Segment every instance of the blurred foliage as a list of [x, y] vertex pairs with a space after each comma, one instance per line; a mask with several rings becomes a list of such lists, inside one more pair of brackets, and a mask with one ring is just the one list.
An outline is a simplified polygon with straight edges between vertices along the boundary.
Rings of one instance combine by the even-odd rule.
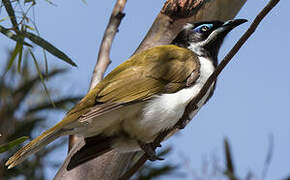
[[224, 139], [224, 143], [225, 155], [226, 168], [224, 172], [225, 175], [231, 180], [238, 180], [238, 178], [237, 178], [235, 173], [235, 169], [232, 156], [231, 153], [231, 151], [229, 143], [227, 139]]
[[[204, 158], [203, 161], [202, 168], [197, 171], [193, 170], [189, 170], [191, 171], [186, 173], [188, 174], [186, 175], [191, 174], [192, 175], [192, 179], [197, 180], [225, 180], [223, 179], [230, 180], [262, 180], [267, 179], [266, 176], [270, 166], [273, 154], [274, 143], [274, 139], [272, 135], [270, 135], [269, 138], [269, 145], [264, 164], [262, 170], [261, 174], [257, 173], [258, 172], [253, 172], [250, 170], [245, 174], [242, 176], [237, 174], [237, 165], [239, 164], [235, 164], [232, 152], [232, 149], [229, 142], [227, 138], [224, 139], [224, 161], [220, 162], [216, 155], [216, 154], [209, 160]], [[184, 161], [187, 166], [190, 166], [190, 162], [188, 162]], [[288, 176], [288, 179], [284, 177], [284, 180], [290, 180]], [[180, 167], [184, 169], [184, 166]]]
[[[23, 66], [20, 73], [17, 70], [17, 66], [12, 64], [10, 71], [6, 72], [6, 67], [8, 66], [10, 57], [8, 58], [6, 66], [2, 67], [2, 73], [0, 77], [0, 144], [3, 147], [9, 148], [23, 140], [23, 136], [33, 137], [32, 133], [41, 126], [42, 130], [46, 125], [46, 121], [52, 111], [50, 110], [56, 110], [60, 111], [67, 110], [75, 103], [80, 100], [81, 96], [74, 96], [69, 94], [53, 99], [55, 106], [54, 108], [41, 87], [42, 80], [37, 72], [31, 68], [31, 54], [24, 50], [23, 61]], [[44, 179], [44, 167], [57, 167], [58, 164], [51, 160], [45, 161], [44, 157], [65, 143], [65, 140], [55, 143], [36, 154], [15, 168], [8, 170], [4, 166], [4, 162], [20, 147], [18, 144], [17, 148], [13, 148], [5, 153], [0, 154], [0, 179], [12, 179], [20, 177], [26, 179], [35, 179], [39, 180]], [[50, 70], [47, 74], [40, 72], [44, 79], [48, 79], [54, 77], [60, 76], [66, 72], [66, 69], [55, 68]], [[56, 89], [47, 89], [51, 91]]]
[[[147, 161], [143, 167], [139, 169], [132, 179], [143, 180], [159, 179], [162, 178], [162, 179], [170, 176], [171, 178], [174, 177], [177, 179], [182, 179], [185, 175], [178, 172], [179, 168], [179, 166], [178, 165], [174, 165], [171, 163], [161, 163], [161, 165], [157, 165], [151, 162], [149, 162]], [[172, 149], [170, 148], [166, 148], [163, 150], [162, 148], [162, 151], [157, 155], [160, 157], [168, 156]], [[136, 161], [144, 154], [142, 153], [136, 155]]]
[[[31, 43], [28, 43], [27, 40], [42, 48], [43, 50], [46, 68], [46, 74], [48, 72], [46, 53], [47, 52], [73, 66], [77, 65], [63, 52], [50, 43], [46, 40], [42, 38], [35, 22], [35, 14], [30, 12], [32, 8], [34, 8], [37, 3], [35, 0], [1, 0], [0, 9], [0, 23], [6, 23], [5, 21], [9, 19], [12, 27], [5, 27], [0, 24], [0, 32], [5, 36], [15, 41], [16, 43], [11, 57], [7, 67], [8, 71], [14, 63], [18, 56], [18, 69], [20, 69], [22, 60], [23, 47], [26, 46], [30, 49], [32, 47]], [[49, 4], [54, 5], [50, 0], [46, 0]], [[5, 11], [7, 13], [2, 13]]]
[[26, 141], [28, 138], [27, 136], [22, 136], [24, 137], [21, 137], [9, 142], [2, 145], [0, 145], [0, 153], [2, 153], [7, 151], [11, 149], [15, 146], [20, 144]]

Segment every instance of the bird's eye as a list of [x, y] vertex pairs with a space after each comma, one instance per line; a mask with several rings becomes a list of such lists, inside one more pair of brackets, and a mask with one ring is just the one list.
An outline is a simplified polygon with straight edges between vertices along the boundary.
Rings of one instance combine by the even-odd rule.
[[205, 32], [210, 29], [209, 28], [209, 27], [205, 25], [203, 26], [202, 26], [200, 30], [204, 32]]
[[206, 32], [212, 28], [214, 26], [211, 24], [205, 24], [201, 25], [195, 28], [194, 30], [199, 33], [203, 33]]

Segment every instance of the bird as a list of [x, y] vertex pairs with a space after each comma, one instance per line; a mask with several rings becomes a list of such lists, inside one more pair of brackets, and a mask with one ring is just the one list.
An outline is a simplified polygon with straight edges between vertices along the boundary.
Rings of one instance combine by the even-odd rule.
[[[224, 22], [216, 20], [191, 23], [186, 24], [171, 43], [167, 45], [161, 45], [150, 48], [134, 55], [114, 69], [101, 81], [77, 104], [69, 111], [61, 121], [51, 128], [45, 131], [39, 136], [23, 147], [7, 160], [5, 164], [9, 169], [19, 164], [48, 144], [61, 136], [76, 135], [83, 137], [85, 142], [82, 148], [73, 155], [66, 169], [71, 170], [79, 165], [99, 156], [114, 149], [120, 152], [131, 152], [143, 150], [150, 160], [160, 160], [152, 146], [154, 139], [163, 131], [179, 124], [179, 129], [182, 129], [195, 115], [198, 111], [208, 100], [212, 96], [215, 89], [216, 81], [212, 83], [209, 89], [201, 99], [190, 112], [187, 112], [188, 116], [186, 122], [179, 122], [180, 118], [185, 114], [186, 108], [190, 103], [198, 94], [205, 83], [210, 76], [215, 70], [218, 64], [218, 52], [226, 36], [231, 30], [247, 21], [246, 19], [234, 19]], [[173, 134], [172, 132], [166, 139]]]

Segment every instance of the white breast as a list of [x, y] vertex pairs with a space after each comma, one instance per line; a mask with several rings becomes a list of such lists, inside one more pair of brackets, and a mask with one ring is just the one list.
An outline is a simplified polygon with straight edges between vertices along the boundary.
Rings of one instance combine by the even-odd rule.
[[[174, 126], [184, 113], [185, 108], [190, 101], [197, 95], [209, 77], [213, 72], [215, 68], [212, 62], [208, 58], [199, 57], [201, 67], [200, 68], [200, 76], [194, 84], [194, 85], [188, 88], [183, 89], [175, 93], [169, 94], [165, 94], [158, 96], [146, 104], [143, 114], [143, 119], [136, 124], [139, 128], [142, 127], [139, 132], [140, 132], [140, 136], [144, 137], [143, 130], [147, 137], [154, 136], [160, 131], [170, 127]], [[209, 95], [210, 91], [213, 86], [213, 84], [207, 93], [197, 105], [198, 109], [190, 114], [190, 118], [194, 118], [193, 117], [204, 103]]]

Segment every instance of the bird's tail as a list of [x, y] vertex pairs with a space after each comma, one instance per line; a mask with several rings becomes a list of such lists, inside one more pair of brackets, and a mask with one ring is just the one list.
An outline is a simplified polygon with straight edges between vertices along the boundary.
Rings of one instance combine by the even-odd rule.
[[75, 153], [74, 153], [70, 159], [66, 169], [69, 171], [70, 170], [76, 167], [101, 155], [111, 150], [112, 150], [112, 142], [114, 138], [112, 137], [108, 137], [100, 135], [97, 135], [97, 136], [85, 138], [85, 145], [79, 150]]
[[23, 147], [19, 150], [11, 157], [8, 160], [5, 164], [7, 167], [8, 165], [8, 169], [12, 168], [17, 165], [24, 161], [26, 159], [32, 154], [38, 151], [45, 146], [63, 134], [60, 128], [56, 127], [52, 127], [44, 132], [39, 136]]

